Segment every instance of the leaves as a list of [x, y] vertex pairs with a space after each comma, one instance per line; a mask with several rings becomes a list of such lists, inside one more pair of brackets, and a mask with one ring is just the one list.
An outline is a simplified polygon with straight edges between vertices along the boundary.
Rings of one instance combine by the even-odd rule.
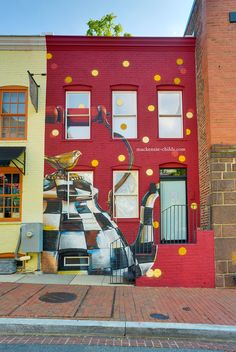
[[[122, 24], [115, 24], [114, 21], [115, 20], [117, 16], [116, 16], [112, 13], [108, 14], [104, 16], [99, 20], [90, 19], [87, 23], [88, 27], [88, 29], [86, 33], [87, 36], [113, 36], [117, 37], [122, 35], [123, 29], [121, 25]], [[132, 35], [128, 33], [124, 33], [124, 36], [129, 37]]]

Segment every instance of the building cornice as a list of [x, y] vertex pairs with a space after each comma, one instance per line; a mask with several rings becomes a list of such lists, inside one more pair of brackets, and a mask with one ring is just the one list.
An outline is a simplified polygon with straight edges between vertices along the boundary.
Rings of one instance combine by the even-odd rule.
[[89, 50], [119, 50], [123, 49], [128, 50], [136, 50], [140, 48], [143, 50], [171, 50], [177, 47], [180, 49], [190, 51], [194, 50], [195, 46], [195, 38], [191, 38], [177, 37], [179, 38], [167, 37], [107, 37], [75, 36], [52, 36], [50, 35], [46, 37], [47, 46], [54, 50], [82, 50], [80, 49]]
[[17, 51], [32, 51], [36, 50], [41, 51], [45, 51], [46, 49], [46, 45], [45, 36], [18, 36], [11, 35], [7, 36], [0, 36], [0, 51], [6, 51], [10, 50]]

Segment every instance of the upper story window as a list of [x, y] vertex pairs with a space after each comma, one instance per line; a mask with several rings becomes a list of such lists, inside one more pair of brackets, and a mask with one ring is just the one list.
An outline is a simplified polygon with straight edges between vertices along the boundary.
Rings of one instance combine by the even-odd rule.
[[74, 92], [70, 91], [71, 92], [66, 92], [66, 139], [90, 139], [91, 131], [90, 104], [90, 92], [86, 91], [78, 91]]
[[113, 207], [114, 215], [113, 213], [114, 218], [136, 218], [139, 216], [138, 213], [138, 171], [113, 171]]
[[112, 96], [112, 109], [113, 113], [112, 118], [112, 126], [113, 138], [119, 138], [119, 134], [127, 138], [137, 138], [137, 91], [113, 91]]
[[0, 177], [0, 221], [15, 221], [20, 220], [21, 216], [21, 199], [22, 195], [21, 186], [21, 174], [15, 170], [13, 173], [12, 168], [7, 169], [2, 167]]
[[27, 100], [27, 94], [26, 96], [27, 91], [22, 89], [9, 89], [8, 87], [0, 89], [0, 139], [26, 139], [26, 135], [27, 113], [26, 115], [27, 108], [26, 104]]
[[182, 91], [158, 91], [158, 109], [159, 131], [159, 138], [183, 138], [183, 124], [182, 101]]

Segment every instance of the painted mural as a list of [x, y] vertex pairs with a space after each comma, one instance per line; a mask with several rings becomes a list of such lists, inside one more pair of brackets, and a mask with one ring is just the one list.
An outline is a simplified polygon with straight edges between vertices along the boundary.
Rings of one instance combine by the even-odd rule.
[[[82, 153], [78, 150], [69, 152], [54, 156], [45, 156], [45, 161], [56, 170], [50, 174], [45, 176], [44, 181], [44, 237], [43, 270], [49, 272], [54, 272], [68, 270], [77, 270], [90, 274], [107, 274], [116, 275], [118, 271], [125, 279], [132, 281], [146, 273], [154, 263], [157, 251], [157, 246], [154, 242], [153, 231], [153, 209], [155, 201], [159, 195], [156, 183], [151, 183], [147, 192], [143, 197], [141, 205], [139, 230], [135, 241], [130, 245], [112, 217], [113, 210], [112, 203], [120, 201], [114, 197], [112, 189], [108, 195], [108, 210], [104, 210], [99, 206], [98, 197], [99, 190], [93, 185], [93, 171], [78, 171], [74, 169]], [[126, 171], [120, 171], [115, 179], [114, 192], [124, 192], [137, 183], [134, 175], [130, 172], [133, 164], [133, 151], [125, 137], [117, 133], [116, 136], [125, 144], [129, 157], [129, 165]], [[106, 117], [106, 109], [98, 105], [97, 111], [93, 119], [93, 123], [102, 123], [111, 133], [111, 129]], [[124, 196], [121, 203], [116, 207], [121, 214], [129, 211]]]

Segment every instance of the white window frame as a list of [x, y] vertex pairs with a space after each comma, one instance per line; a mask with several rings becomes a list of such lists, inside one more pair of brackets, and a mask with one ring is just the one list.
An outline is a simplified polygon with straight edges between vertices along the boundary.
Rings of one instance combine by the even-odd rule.
[[[113, 139], [118, 139], [118, 137], [115, 137], [114, 134], [117, 133], [123, 135], [121, 130], [120, 132], [114, 131], [114, 121], [120, 119], [125, 119], [129, 120], [129, 118], [134, 118], [136, 119], [136, 123], [134, 135], [130, 137], [131, 136], [125, 136], [125, 138], [130, 139], [136, 139], [137, 137], [137, 91], [132, 90], [128, 91], [129, 90], [115, 91], [112, 91], [112, 135]], [[135, 96], [135, 101], [134, 114], [116, 114], [114, 113], [115, 109], [116, 99], [116, 95], [120, 94], [119, 95], [123, 94], [125, 95], [130, 94], [134, 94]], [[123, 131], [124, 135], [126, 134]]]
[[[171, 90], [167, 91], [161, 90], [157, 92], [158, 98], [158, 134], [159, 138], [168, 139], [179, 139], [183, 138], [183, 95], [181, 90]], [[181, 110], [181, 114], [163, 114], [160, 112], [159, 103], [159, 96], [164, 93], [167, 94], [167, 93], [172, 94], [176, 94], [178, 93], [180, 97]], [[172, 118], [180, 119], [181, 131], [181, 132], [180, 136], [164, 136], [166, 137], [161, 136], [160, 125], [160, 120], [163, 119], [167, 119], [169, 118], [174, 119]]]
[[[65, 139], [70, 140], [87, 140], [91, 138], [91, 92], [89, 91], [67, 91], [66, 94], [66, 101], [65, 120]], [[68, 111], [67, 113], [69, 107], [68, 106], [68, 95], [71, 94], [83, 94], [87, 93], [88, 94], [89, 106], [88, 105], [89, 113], [89, 127], [88, 125], [89, 132], [89, 136], [85, 138], [76, 138], [68, 137], [68, 117], [85, 116], [87, 116], [83, 114], [81, 115], [68, 115]], [[83, 126], [78, 126], [78, 128], [83, 128]]]
[[[130, 219], [139, 218], [139, 174], [138, 170], [131, 170], [133, 171], [127, 170], [114, 170], [113, 173], [113, 217], [116, 219], [127, 219], [132, 218]], [[116, 173], [124, 173], [122, 174], [128, 173], [132, 174], [132, 173], [136, 175], [137, 183], [137, 189], [136, 193], [119, 193], [119, 190], [115, 192], [115, 177]], [[136, 207], [137, 211], [135, 215], [131, 217], [130, 216], [118, 217], [117, 214], [115, 198], [118, 196], [119, 197], [136, 197]]]

